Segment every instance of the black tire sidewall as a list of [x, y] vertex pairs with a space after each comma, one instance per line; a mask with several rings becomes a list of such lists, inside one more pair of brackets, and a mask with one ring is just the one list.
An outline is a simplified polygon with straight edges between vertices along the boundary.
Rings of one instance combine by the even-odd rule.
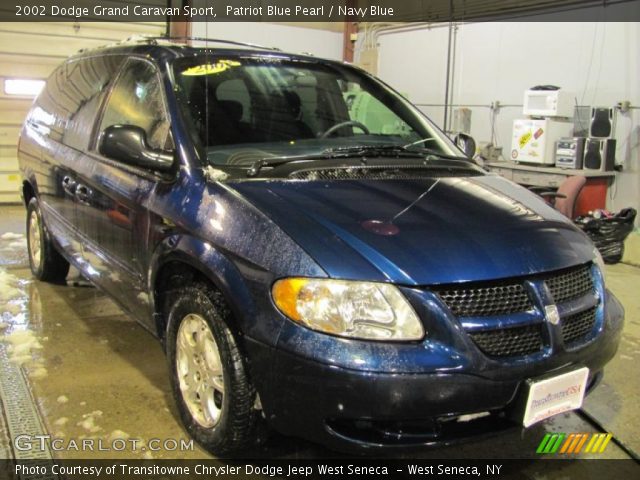
[[[200, 288], [184, 287], [177, 293], [174, 303], [169, 307], [168, 318], [168, 326], [166, 336], [166, 349], [172, 389], [181, 419], [188, 433], [199, 443], [207, 449], [218, 454], [225, 454], [234, 436], [233, 427], [233, 413], [230, 409], [235, 408], [234, 396], [236, 393], [237, 375], [243, 376], [245, 372], [239, 372], [233, 364], [230, 342], [234, 342], [234, 338], [217, 308], [206, 293]], [[183, 319], [190, 314], [197, 314], [205, 320], [211, 330], [219, 351], [222, 364], [225, 389], [222, 412], [219, 422], [213, 428], [203, 428], [191, 415], [182, 395], [176, 367], [176, 342], [178, 330]]]

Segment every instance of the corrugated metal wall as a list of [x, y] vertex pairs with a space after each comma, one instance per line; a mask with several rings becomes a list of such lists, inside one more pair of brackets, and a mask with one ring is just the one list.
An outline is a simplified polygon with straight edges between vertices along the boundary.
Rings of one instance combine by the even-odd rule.
[[65, 22], [0, 23], [0, 203], [15, 202], [19, 201], [20, 178], [18, 171], [16, 152], [17, 140], [23, 120], [34, 98], [10, 96], [5, 94], [4, 83], [5, 78], [21, 78], [46, 79], [53, 69], [66, 58], [80, 49], [95, 47], [124, 39], [135, 34], [164, 35], [166, 23], [109, 23], [87, 22], [83, 23]]

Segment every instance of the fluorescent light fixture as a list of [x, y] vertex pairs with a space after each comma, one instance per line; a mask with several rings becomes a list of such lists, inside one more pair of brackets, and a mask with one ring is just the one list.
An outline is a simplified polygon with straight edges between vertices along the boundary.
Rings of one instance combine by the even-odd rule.
[[4, 81], [4, 91], [6, 95], [25, 96], [30, 96], [34, 97], [38, 95], [46, 83], [44, 80], [34, 79], [6, 78]]

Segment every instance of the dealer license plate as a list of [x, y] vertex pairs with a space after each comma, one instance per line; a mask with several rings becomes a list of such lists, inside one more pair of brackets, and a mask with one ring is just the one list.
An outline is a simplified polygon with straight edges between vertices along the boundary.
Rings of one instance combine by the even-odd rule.
[[589, 369], [585, 367], [574, 371], [540, 381], [531, 381], [523, 421], [523, 425], [527, 427], [555, 415], [580, 408], [583, 402], [588, 379]]

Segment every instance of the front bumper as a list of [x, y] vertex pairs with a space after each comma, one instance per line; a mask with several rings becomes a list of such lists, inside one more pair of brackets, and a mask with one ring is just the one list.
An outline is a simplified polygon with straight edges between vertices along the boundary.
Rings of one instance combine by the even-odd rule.
[[[331, 364], [331, 352], [326, 352], [327, 362], [321, 362], [282, 348], [272, 349], [248, 340], [249, 356], [260, 361], [254, 363], [254, 376], [267, 420], [272, 427], [284, 434], [305, 438], [339, 450], [362, 451], [448, 444], [469, 437], [513, 427], [522, 419], [521, 407], [527, 379], [559, 374], [585, 366], [590, 370], [589, 389], [596, 384], [604, 366], [616, 353], [621, 336], [623, 309], [614, 296], [608, 295], [603, 329], [596, 340], [578, 351], [558, 353], [542, 361], [494, 368], [484, 372], [476, 366], [468, 365], [459, 371], [433, 369], [422, 373], [409, 370], [402, 372], [402, 359], [395, 363], [401, 368], [384, 372], [362, 370]], [[474, 421], [459, 421], [458, 416], [490, 411], [490, 415]]]

